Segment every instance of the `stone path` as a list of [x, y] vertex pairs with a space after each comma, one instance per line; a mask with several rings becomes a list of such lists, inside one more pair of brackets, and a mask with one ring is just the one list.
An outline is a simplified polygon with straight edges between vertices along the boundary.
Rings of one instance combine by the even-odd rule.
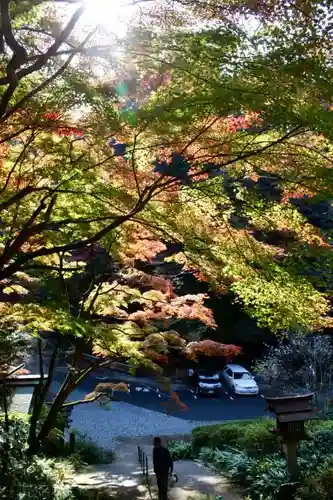
[[111, 498], [119, 500], [150, 500], [147, 488], [145, 487], [138, 462], [137, 445], [129, 444], [122, 444], [120, 449], [116, 449], [117, 459], [115, 463], [104, 465], [89, 466], [75, 476], [72, 482], [72, 486], [87, 490], [97, 490], [101, 492], [108, 492]]
[[[207, 496], [223, 496], [223, 500], [241, 500], [242, 498], [230, 485], [227, 479], [216, 474], [197, 462], [188, 460], [174, 462], [174, 471], [178, 477], [178, 482], [174, 487], [170, 488], [169, 495], [169, 500], [195, 500], [203, 498], [207, 500]], [[148, 459], [151, 463], [151, 458], [152, 450], [151, 443], [143, 442], [141, 446], [148, 456]], [[152, 479], [153, 493], [155, 489], [155, 477], [151, 471]], [[156, 492], [153, 499], [157, 498]]]
[[[125, 442], [120, 442], [116, 450], [117, 460], [114, 464], [86, 467], [84, 471], [75, 477], [74, 484], [82, 488], [91, 489], [107, 490], [113, 499], [122, 500], [157, 500], [156, 481], [151, 467], [152, 463], [151, 456], [151, 441], [135, 439], [133, 443]], [[231, 486], [226, 479], [216, 474], [194, 461], [180, 461], [175, 463], [175, 472], [178, 476], [178, 483], [169, 492], [169, 500], [206, 500], [208, 495], [214, 497], [219, 495], [223, 496], [223, 500], [242, 500], [242, 496]], [[148, 456], [150, 469], [149, 473], [150, 487], [150, 493], [143, 480], [138, 462], [137, 447], [139, 443]]]
[[224, 500], [241, 500], [242, 496], [235, 489], [231, 487], [227, 479], [215, 474], [200, 464], [193, 461], [180, 461], [175, 463], [175, 471], [178, 476], [178, 482], [176, 486], [170, 489], [169, 500], [187, 500], [191, 499], [195, 500], [203, 498], [207, 499], [207, 496], [222, 496]]

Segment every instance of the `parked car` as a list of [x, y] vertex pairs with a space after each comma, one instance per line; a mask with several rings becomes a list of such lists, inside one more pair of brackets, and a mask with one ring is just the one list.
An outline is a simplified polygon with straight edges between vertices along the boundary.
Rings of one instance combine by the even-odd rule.
[[229, 364], [224, 367], [221, 376], [227, 387], [233, 391], [233, 393], [240, 395], [255, 395], [259, 394], [259, 388], [253, 376], [250, 374], [248, 370], [240, 365], [234, 364]]
[[198, 394], [216, 394], [220, 392], [222, 385], [220, 381], [220, 377], [218, 371], [211, 370], [205, 369], [199, 369], [193, 376], [195, 391]]

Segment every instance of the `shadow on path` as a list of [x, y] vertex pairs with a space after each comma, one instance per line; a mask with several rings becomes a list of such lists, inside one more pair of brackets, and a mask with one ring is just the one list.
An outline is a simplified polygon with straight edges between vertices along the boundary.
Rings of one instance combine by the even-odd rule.
[[[148, 456], [150, 468], [149, 472], [150, 492], [144, 483], [139, 464], [137, 450], [138, 440], [133, 438], [133, 442], [119, 442], [115, 451], [117, 458], [116, 463], [86, 467], [82, 472], [75, 476], [73, 486], [88, 490], [96, 489], [110, 493], [110, 497], [116, 500], [157, 500], [157, 493], [155, 476], [151, 468], [152, 463], [151, 456], [152, 452], [151, 441], [141, 439], [140, 444]], [[184, 500], [206, 498], [207, 495], [215, 496], [222, 495], [224, 500], [242, 500], [242, 496], [235, 488], [231, 486], [227, 479], [214, 473], [195, 461], [180, 461], [175, 463], [175, 469], [179, 482], [169, 492], [169, 500]]]

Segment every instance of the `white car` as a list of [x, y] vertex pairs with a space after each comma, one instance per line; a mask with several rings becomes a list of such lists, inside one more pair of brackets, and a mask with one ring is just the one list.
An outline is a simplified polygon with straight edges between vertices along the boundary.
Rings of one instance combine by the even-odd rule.
[[222, 373], [222, 377], [227, 387], [231, 389], [234, 394], [241, 395], [255, 395], [259, 394], [259, 388], [254, 378], [245, 368], [240, 365], [234, 364], [229, 364], [224, 367]]

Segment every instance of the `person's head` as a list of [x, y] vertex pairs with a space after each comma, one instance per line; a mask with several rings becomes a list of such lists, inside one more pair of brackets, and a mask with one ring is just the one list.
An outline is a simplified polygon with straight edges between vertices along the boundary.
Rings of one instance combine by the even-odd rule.
[[154, 447], [160, 447], [162, 446], [162, 442], [160, 437], [156, 437], [153, 439], [153, 443]]

